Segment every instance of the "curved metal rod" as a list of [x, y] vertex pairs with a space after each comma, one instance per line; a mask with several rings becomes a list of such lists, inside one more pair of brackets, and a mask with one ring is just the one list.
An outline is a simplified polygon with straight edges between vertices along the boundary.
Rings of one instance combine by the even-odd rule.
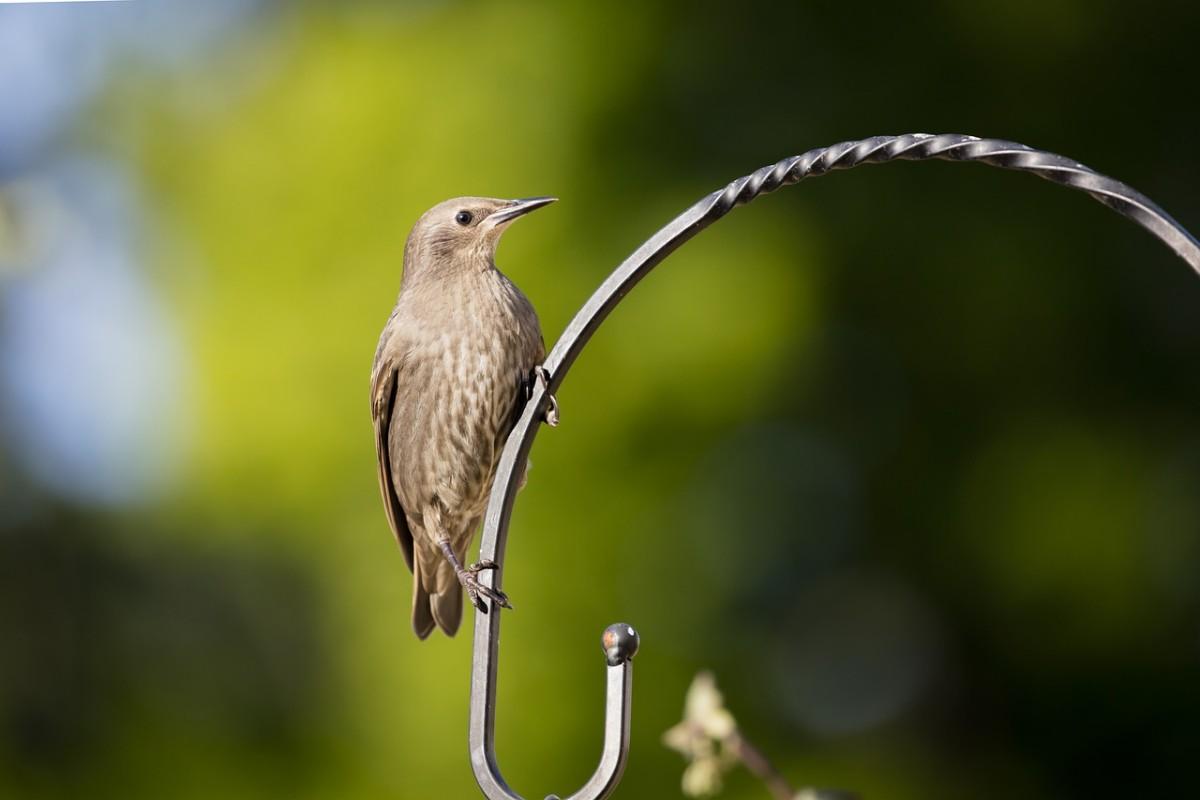
[[[670, 253], [734, 208], [763, 194], [833, 170], [897, 160], [966, 160], [1029, 173], [1082, 191], [1145, 228], [1200, 273], [1200, 242], [1151, 200], [1130, 187], [1067, 158], [1012, 142], [952, 134], [907, 134], [845, 142], [785, 159], [738, 179], [694, 204], [647, 240], [611, 273], [571, 321], [545, 361], [549, 381], [538, 381], [502, 453], [484, 523], [480, 556], [502, 564], [512, 507], [521, 474], [548, 400], [595, 331], [633, 286]], [[501, 613], [476, 614], [469, 739], [474, 773], [484, 794], [492, 800], [521, 800], [502, 779], [493, 750], [497, 654]], [[619, 780], [628, 754], [631, 665], [627, 659], [614, 665], [610, 656], [604, 748], [601, 762], [591, 780], [567, 800], [598, 800], [609, 795]], [[498, 589], [501, 569], [480, 577]]]

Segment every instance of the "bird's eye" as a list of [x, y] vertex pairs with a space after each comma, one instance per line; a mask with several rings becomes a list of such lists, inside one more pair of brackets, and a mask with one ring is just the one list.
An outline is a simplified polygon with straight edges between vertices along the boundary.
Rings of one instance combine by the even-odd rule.
[[468, 211], [464, 210], [458, 212], [455, 217], [455, 221], [460, 225], [465, 226], [469, 225], [473, 219], [473, 215]]

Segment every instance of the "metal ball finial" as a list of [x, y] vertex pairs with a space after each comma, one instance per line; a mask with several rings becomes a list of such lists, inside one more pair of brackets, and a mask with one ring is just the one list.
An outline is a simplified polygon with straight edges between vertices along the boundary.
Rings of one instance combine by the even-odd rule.
[[637, 652], [640, 642], [640, 636], [633, 627], [625, 623], [615, 623], [606, 628], [602, 637], [602, 645], [606, 655], [606, 660], [609, 666], [618, 666], [632, 659]]

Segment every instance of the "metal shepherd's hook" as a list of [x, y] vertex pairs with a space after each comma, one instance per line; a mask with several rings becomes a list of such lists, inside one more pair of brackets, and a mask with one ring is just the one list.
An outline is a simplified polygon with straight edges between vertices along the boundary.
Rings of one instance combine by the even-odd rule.
[[[513, 501], [528, 453], [552, 396], [584, 346], [605, 318], [638, 281], [679, 246], [741, 204], [786, 185], [834, 170], [897, 160], [928, 160], [974, 161], [1002, 168], [1024, 171], [1082, 191], [1145, 228], [1200, 273], [1200, 242], [1151, 200], [1129, 187], [1067, 158], [1011, 142], [960, 135], [907, 134], [846, 142], [791, 157], [738, 179], [694, 204], [647, 240], [611, 273], [575, 316], [546, 359], [545, 368], [503, 450], [485, 519], [479, 558], [502, 564]], [[588, 782], [566, 800], [596, 800], [609, 796], [619, 781], [628, 756], [632, 667], [630, 660], [638, 647], [638, 634], [624, 623], [607, 628], [603, 640], [608, 666], [605, 736], [600, 764]], [[503, 780], [496, 762], [494, 742], [496, 672], [501, 614], [476, 613], [469, 738], [473, 770], [484, 795], [492, 800], [523, 800]], [[480, 575], [485, 584], [499, 589], [501, 570]]]

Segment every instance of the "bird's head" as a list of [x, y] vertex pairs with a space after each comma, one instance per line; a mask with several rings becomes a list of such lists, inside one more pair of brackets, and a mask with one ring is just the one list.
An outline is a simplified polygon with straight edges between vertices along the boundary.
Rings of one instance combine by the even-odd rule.
[[406, 280], [413, 274], [441, 274], [453, 269], [491, 266], [501, 234], [514, 219], [556, 201], [554, 197], [536, 197], [513, 200], [477, 197], [461, 197], [442, 202], [424, 213], [410, 232], [405, 253]]

